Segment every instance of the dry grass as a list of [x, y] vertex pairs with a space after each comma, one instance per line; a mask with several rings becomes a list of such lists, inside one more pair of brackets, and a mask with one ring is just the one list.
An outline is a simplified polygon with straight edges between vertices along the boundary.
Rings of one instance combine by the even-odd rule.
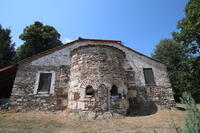
[[[173, 119], [179, 126], [183, 125], [185, 113], [184, 109], [184, 105], [178, 104], [179, 109], [169, 110], [161, 110], [152, 115], [144, 116], [132, 117], [116, 118], [104, 120], [88, 121], [84, 121], [74, 120], [67, 118], [65, 112], [61, 113], [45, 113], [37, 112], [23, 113], [1, 112], [0, 115], [0, 133], [118, 133], [116, 132], [123, 133], [155, 133], [155, 131], [159, 133], [171, 133], [174, 131], [173, 126]], [[200, 105], [199, 106], [200, 109]]]

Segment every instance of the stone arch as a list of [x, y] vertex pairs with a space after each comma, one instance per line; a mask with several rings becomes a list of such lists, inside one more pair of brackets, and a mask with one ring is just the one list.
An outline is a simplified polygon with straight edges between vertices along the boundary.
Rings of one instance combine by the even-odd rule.
[[77, 48], [73, 48], [70, 52], [70, 59], [76, 52], [77, 54], [77, 51], [83, 48], [92, 47], [101, 47], [108, 48], [112, 48], [113, 50], [120, 51], [120, 52], [122, 55], [124, 59], [126, 56], [125, 52], [121, 49], [117, 47], [106, 45], [102, 45], [90, 44], [86, 44], [86, 45], [75, 47]]
[[118, 90], [118, 93], [122, 92], [120, 91], [122, 90], [126, 90], [127, 88], [127, 87], [123, 81], [119, 80], [112, 80], [111, 84], [111, 88], [110, 86], [111, 90], [113, 85], [117, 86]]
[[84, 79], [80, 85], [80, 88], [85, 88], [89, 85], [93, 87], [94, 90], [97, 90], [99, 86], [103, 84], [104, 85], [108, 88], [111, 89], [111, 85], [112, 86], [109, 80], [101, 79], [85, 79], [85, 81]]

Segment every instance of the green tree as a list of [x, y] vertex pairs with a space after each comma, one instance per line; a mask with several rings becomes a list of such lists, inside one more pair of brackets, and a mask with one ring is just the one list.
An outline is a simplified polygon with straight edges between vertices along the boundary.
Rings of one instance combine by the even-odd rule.
[[175, 40], [179, 42], [184, 46], [188, 48], [188, 54], [190, 54], [190, 58], [185, 62], [185, 64], [187, 67], [187, 68], [184, 75], [185, 75], [183, 79], [180, 81], [182, 81], [183, 89], [188, 92], [190, 92], [195, 99], [196, 100], [200, 103], [200, 99], [198, 95], [200, 95], [200, 82], [199, 78], [200, 72], [200, 0], [188, 0], [190, 1], [186, 4], [185, 11], [185, 17], [182, 19], [178, 21], [177, 28], [180, 31], [176, 32], [172, 32], [174, 39]]
[[152, 58], [156, 59], [168, 65], [171, 70], [180, 70], [180, 71], [184, 69], [183, 66], [183, 62], [187, 60], [188, 59], [188, 55], [186, 53], [187, 49], [180, 44], [175, 41], [171, 39], [162, 39], [156, 46], [152, 54], [151, 53]]
[[189, 0], [185, 8], [185, 17], [182, 19], [178, 21], [177, 28], [177, 29], [181, 30], [178, 32], [174, 32], [173, 35], [174, 39], [184, 45], [190, 48], [190, 53], [194, 54], [198, 54], [199, 56], [200, 48], [200, 0]]
[[169, 77], [172, 84], [172, 86], [174, 89], [176, 101], [182, 94], [182, 93], [184, 90], [183, 88], [185, 84], [184, 85], [185, 81], [184, 78], [186, 74], [185, 72], [187, 67], [184, 62], [187, 61], [188, 57], [187, 52], [186, 54], [187, 49], [180, 44], [175, 41], [171, 39], [162, 39], [156, 46], [152, 54], [151, 53], [152, 58], [153, 58], [162, 62], [168, 65]]
[[23, 43], [17, 50], [17, 55], [18, 59], [23, 59], [25, 58], [46, 50], [53, 48], [57, 46], [62, 45], [62, 42], [58, 39], [60, 39], [60, 35], [54, 27], [48, 25], [44, 25], [40, 22], [36, 21], [37, 22], [33, 22], [35, 23], [31, 25], [26, 27], [23, 32], [19, 37], [20, 37], [20, 39], [24, 41], [24, 45]]
[[15, 52], [14, 43], [12, 43], [10, 34], [11, 32], [11, 30], [10, 29], [6, 29], [2, 28], [1, 24], [0, 27], [0, 68], [2, 68], [9, 65], [13, 63], [13, 58], [15, 54]]
[[198, 57], [193, 57], [189, 59], [185, 62], [186, 70], [184, 73], [184, 77], [181, 82], [183, 87], [181, 88], [185, 89], [182, 91], [185, 91], [191, 93], [193, 97], [196, 101], [196, 102], [200, 102], [200, 77], [199, 79], [200, 71], [200, 57], [196, 56]]

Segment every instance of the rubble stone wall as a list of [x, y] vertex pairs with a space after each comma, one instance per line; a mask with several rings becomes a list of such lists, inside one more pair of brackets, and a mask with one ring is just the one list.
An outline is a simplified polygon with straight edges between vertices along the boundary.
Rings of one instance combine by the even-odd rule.
[[[91, 45], [89, 46], [81, 47], [72, 51], [71, 56], [70, 82], [69, 98], [69, 102], [68, 106], [73, 112], [78, 110], [82, 111], [105, 112], [109, 110], [118, 111], [126, 111], [128, 104], [124, 105], [124, 98], [127, 102], [126, 96], [127, 92], [127, 88], [125, 84], [126, 78], [125, 72], [123, 66], [125, 55], [122, 51], [113, 47], [105, 46], [97, 46]], [[85, 94], [85, 90], [88, 85], [92, 86], [95, 91], [94, 96], [88, 96]], [[116, 85], [118, 88], [118, 97], [117, 95], [114, 100], [110, 93], [110, 91], [113, 85]], [[77, 92], [80, 96], [79, 99], [76, 98]]]
[[[67, 105], [67, 98], [68, 94], [67, 94], [69, 86], [68, 84], [69, 78], [69, 66], [44, 66], [35, 66], [28, 63], [18, 67], [18, 69], [14, 83], [14, 84], [11, 97], [11, 109], [14, 109], [20, 111], [35, 111], [33, 110], [40, 111], [49, 111], [62, 110], [66, 109]], [[55, 71], [55, 85], [54, 92], [53, 94], [45, 95], [35, 94], [33, 93], [36, 80], [36, 75], [39, 71]]]
[[131, 101], [132, 106], [137, 107], [149, 106], [150, 105], [148, 104], [153, 102], [154, 104], [163, 108], [167, 108], [170, 109], [174, 107], [175, 107], [175, 101], [173, 96], [173, 92], [171, 87], [155, 86], [134, 86], [136, 87], [129, 88], [128, 97], [129, 101], [130, 99]]

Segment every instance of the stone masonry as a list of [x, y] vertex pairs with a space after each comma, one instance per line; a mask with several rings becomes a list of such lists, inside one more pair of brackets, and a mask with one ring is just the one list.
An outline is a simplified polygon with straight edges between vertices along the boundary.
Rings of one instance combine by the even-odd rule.
[[[66, 109], [67, 105], [67, 100], [69, 84], [68, 86], [69, 76], [68, 77], [69, 72], [69, 66], [62, 66], [58, 67], [52, 66], [45, 67], [41, 66], [33, 66], [30, 64], [23, 64], [25, 65], [19, 67], [15, 80], [12, 92], [11, 103], [11, 108], [16, 110], [23, 111], [34, 111], [32, 110], [41, 111], [49, 111], [62, 110]], [[42, 71], [40, 70], [50, 71], [54, 70], [56, 73], [55, 91], [54, 94], [49, 94], [51, 95], [45, 96], [37, 95], [33, 94], [34, 84], [35, 86], [36, 75], [37, 71]]]
[[[133, 111], [140, 107], [151, 106], [151, 103], [164, 108], [170, 108], [175, 106], [173, 95], [173, 93], [167, 72], [167, 67], [163, 64], [124, 46], [118, 41], [83, 39], [79, 39], [49, 52], [38, 54], [38, 55], [24, 60], [18, 63], [18, 68], [11, 96], [11, 109], [14, 109], [18, 111], [49, 111], [64, 110], [68, 109], [71, 117], [77, 117], [81, 119], [103, 119], [118, 115], [124, 115], [128, 112]], [[50, 89], [48, 92], [38, 92], [41, 82], [41, 73], [49, 73], [51, 76], [49, 85]], [[155, 83], [156, 84], [148, 86], [145, 82], [144, 68], [149, 68], [152, 70]]]
[[[102, 113], [110, 111], [121, 113], [125, 113], [128, 108], [127, 98], [126, 96], [127, 92], [127, 88], [125, 84], [126, 78], [125, 71], [123, 67], [123, 62], [126, 55], [121, 51], [113, 47], [103, 46], [96, 46], [88, 45], [90, 46], [81, 47], [72, 51], [71, 56], [70, 82], [70, 85], [68, 107], [73, 111], [91, 111], [97, 113]], [[89, 85], [93, 87], [94, 91], [94, 96], [88, 96], [85, 94], [86, 90], [85, 90]], [[110, 91], [113, 85], [118, 86], [118, 94], [115, 96], [111, 96]], [[77, 92], [81, 96], [76, 99]]]

